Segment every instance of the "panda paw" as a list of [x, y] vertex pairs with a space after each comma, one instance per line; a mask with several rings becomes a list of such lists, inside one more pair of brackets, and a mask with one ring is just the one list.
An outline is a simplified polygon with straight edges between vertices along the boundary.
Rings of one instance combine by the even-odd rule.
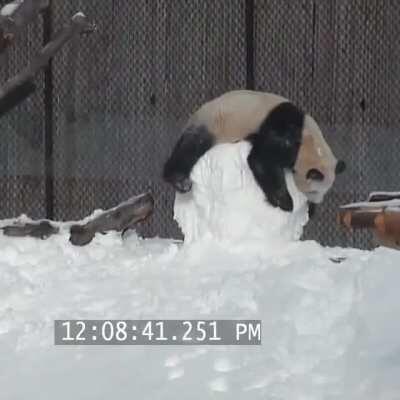
[[177, 181], [174, 184], [175, 189], [180, 192], [182, 193], [186, 193], [190, 191], [192, 187], [192, 182], [190, 178], [184, 178], [184, 179]]
[[167, 162], [164, 168], [163, 177], [164, 181], [172, 185], [177, 192], [186, 193], [190, 191], [192, 187], [192, 182], [189, 176], [183, 172], [179, 171], [176, 171], [176, 169], [171, 163]]
[[293, 211], [293, 201], [290, 195], [287, 190], [279, 190], [269, 195], [268, 198], [269, 201], [273, 206], [278, 207], [283, 210], [289, 212]]
[[175, 179], [170, 179], [169, 181], [175, 189], [177, 191], [181, 193], [186, 193], [190, 191], [192, 187], [192, 182], [190, 178], [188, 177], [179, 176], [178, 178], [177, 176], [173, 178]]

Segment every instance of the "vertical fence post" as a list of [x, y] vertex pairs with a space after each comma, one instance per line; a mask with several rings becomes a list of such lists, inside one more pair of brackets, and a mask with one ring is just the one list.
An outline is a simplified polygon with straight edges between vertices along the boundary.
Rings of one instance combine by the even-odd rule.
[[[44, 132], [45, 162], [45, 192], [46, 214], [46, 218], [53, 219], [54, 215], [54, 176], [53, 143], [53, 88], [52, 65], [52, 60], [50, 60], [44, 71], [44, 103], [45, 113]], [[43, 43], [44, 45], [51, 40], [52, 28], [52, 0], [49, 0], [48, 5], [43, 12]]]
[[254, 90], [255, 86], [254, 67], [254, 5], [254, 0], [245, 0], [245, 14], [246, 36], [246, 89]]

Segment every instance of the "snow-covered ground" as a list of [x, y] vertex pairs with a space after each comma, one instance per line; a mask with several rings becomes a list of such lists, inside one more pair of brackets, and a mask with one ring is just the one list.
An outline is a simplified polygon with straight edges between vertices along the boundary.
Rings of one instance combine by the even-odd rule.
[[[400, 400], [400, 304], [398, 290], [400, 279], [400, 252], [383, 248], [370, 252], [353, 249], [324, 248], [312, 241], [291, 241], [289, 234], [284, 245], [273, 239], [274, 246], [240, 246], [238, 232], [232, 236], [235, 246], [222, 241], [224, 230], [243, 229], [243, 240], [249, 227], [248, 213], [253, 213], [260, 219], [261, 207], [268, 207], [256, 193], [247, 199], [236, 195], [227, 199], [222, 193], [238, 189], [230, 178], [220, 180], [221, 185], [201, 186], [218, 176], [218, 163], [206, 157], [194, 172], [193, 204], [187, 197], [178, 198], [175, 210], [183, 229], [191, 232], [192, 242], [184, 244], [168, 239], [140, 239], [133, 233], [123, 240], [115, 233], [99, 235], [86, 247], [72, 247], [65, 231], [44, 241], [28, 238], [10, 238], [0, 235], [0, 400], [124, 399], [244, 399], [299, 400], [303, 399], [380, 400]], [[245, 347], [237, 346], [54, 346], [53, 323], [54, 319], [262, 319], [262, 346]], [[242, 148], [225, 161], [232, 173], [247, 176], [246, 168], [235, 161], [243, 155]], [[306, 222], [299, 215], [288, 224], [288, 215], [272, 208], [267, 212], [280, 213], [282, 222], [295, 235], [300, 224]], [[213, 230], [209, 225], [193, 225], [202, 218], [218, 218], [222, 213], [222, 218]], [[268, 236], [261, 219], [252, 241], [261, 241]], [[244, 177], [243, 184], [247, 191], [255, 190], [253, 184]], [[249, 202], [241, 213], [233, 213], [244, 201]], [[270, 227], [275, 237], [277, 225], [271, 222]], [[206, 172], [212, 163], [213, 174]], [[215, 193], [204, 197], [203, 192]], [[228, 201], [227, 208], [219, 206]]]

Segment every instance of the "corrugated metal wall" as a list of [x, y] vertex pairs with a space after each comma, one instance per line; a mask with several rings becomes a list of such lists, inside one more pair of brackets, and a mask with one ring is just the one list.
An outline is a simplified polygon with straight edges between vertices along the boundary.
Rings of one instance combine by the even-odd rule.
[[[39, 90], [35, 95], [0, 121], [2, 136], [0, 143], [0, 217], [9, 217], [24, 213], [37, 217], [45, 217], [46, 204], [51, 200], [55, 219], [77, 219], [97, 208], [109, 207], [136, 193], [151, 189], [156, 198], [156, 213], [144, 231], [147, 235], [174, 236], [180, 234], [172, 220], [173, 191], [159, 179], [162, 165], [179, 135], [180, 127], [190, 113], [203, 102], [228, 90], [247, 87], [279, 93], [298, 103], [317, 119], [336, 153], [348, 162], [349, 167], [319, 211], [317, 219], [307, 227], [307, 237], [318, 238], [324, 243], [368, 247], [371, 239], [364, 233], [348, 237], [336, 227], [334, 219], [338, 204], [362, 198], [371, 190], [399, 190], [397, 167], [399, 144], [399, 59], [400, 3], [387, 0], [335, 0], [324, 2], [314, 0], [75, 0], [65, 1], [53, 0], [51, 12], [54, 30], [67, 22], [76, 11], [81, 10], [98, 25], [98, 32], [68, 45], [55, 57], [52, 67], [52, 103], [45, 108], [42, 77], [38, 78]], [[39, 20], [0, 65], [0, 78], [4, 80], [22, 66], [43, 41], [42, 20]], [[53, 140], [53, 197], [45, 199], [44, 115], [49, 106], [52, 112]]]

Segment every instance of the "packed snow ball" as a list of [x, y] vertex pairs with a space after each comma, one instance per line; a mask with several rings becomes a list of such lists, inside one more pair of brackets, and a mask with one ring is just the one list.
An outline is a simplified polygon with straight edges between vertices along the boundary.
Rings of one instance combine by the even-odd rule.
[[247, 162], [247, 158], [252, 146], [246, 142], [232, 144], [221, 144], [214, 147], [203, 156], [194, 167], [191, 176], [193, 183], [192, 190], [186, 194], [177, 193], [174, 208], [174, 216], [180, 227], [185, 239], [185, 244], [208, 239], [237, 249], [257, 246], [274, 251], [289, 241], [298, 240], [308, 219], [308, 207], [306, 197], [295, 186], [292, 173], [286, 172], [286, 182], [295, 207], [292, 212], [286, 212], [269, 204], [264, 194], [256, 182]]

